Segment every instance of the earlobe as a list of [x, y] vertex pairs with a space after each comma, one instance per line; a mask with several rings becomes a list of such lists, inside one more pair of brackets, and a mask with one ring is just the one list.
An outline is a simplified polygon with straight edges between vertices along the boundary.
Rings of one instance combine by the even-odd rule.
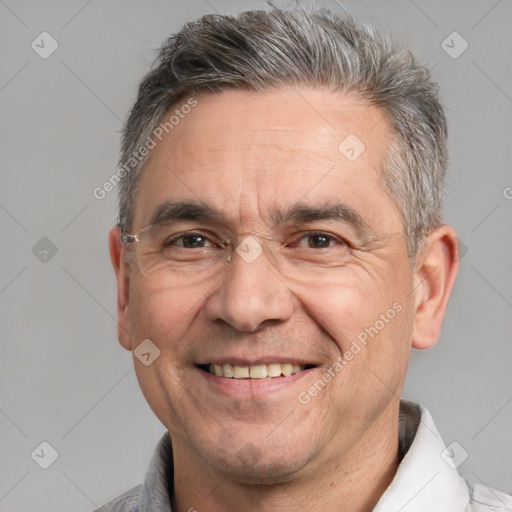
[[116, 275], [117, 283], [117, 314], [118, 322], [117, 326], [118, 334], [118, 338], [121, 345], [128, 350], [132, 350], [130, 321], [129, 288], [130, 283], [129, 278], [129, 269], [124, 260], [124, 254], [121, 239], [121, 229], [117, 226], [112, 228], [109, 234], [109, 245], [111, 261]]
[[439, 338], [442, 324], [448, 303], [449, 297], [458, 271], [459, 263], [458, 239], [456, 233], [450, 226], [442, 225], [430, 234], [425, 242], [416, 267], [414, 279], [415, 307], [414, 324], [412, 343], [413, 348], [422, 350], [430, 348], [435, 345]]

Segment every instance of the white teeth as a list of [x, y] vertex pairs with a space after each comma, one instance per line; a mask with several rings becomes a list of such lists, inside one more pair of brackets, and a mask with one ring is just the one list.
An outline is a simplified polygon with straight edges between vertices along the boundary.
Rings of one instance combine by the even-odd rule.
[[278, 364], [271, 364], [267, 365], [267, 372], [269, 377], [279, 377], [281, 374], [281, 364], [277, 363]]
[[233, 378], [234, 376], [233, 366], [230, 364], [224, 364], [223, 367], [223, 376], [230, 378]]
[[292, 375], [293, 367], [293, 365], [291, 364], [282, 364], [281, 367], [283, 375], [287, 377]]
[[234, 378], [238, 379], [243, 378], [249, 378], [249, 367], [245, 367], [234, 365]]
[[250, 378], [253, 379], [261, 379], [267, 377], [267, 366], [265, 365], [259, 365], [257, 366], [251, 366], [250, 369]]
[[240, 379], [260, 379], [280, 377], [281, 375], [288, 377], [301, 371], [305, 368], [305, 366], [287, 363], [284, 364], [276, 363], [266, 365], [244, 366], [232, 365], [228, 363], [223, 365], [213, 364], [209, 364], [209, 372], [214, 375], [220, 377]]

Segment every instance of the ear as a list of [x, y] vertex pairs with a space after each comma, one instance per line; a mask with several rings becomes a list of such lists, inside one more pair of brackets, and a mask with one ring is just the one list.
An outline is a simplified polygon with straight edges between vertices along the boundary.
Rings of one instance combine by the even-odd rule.
[[116, 275], [117, 283], [117, 313], [118, 323], [117, 327], [118, 333], [118, 338], [121, 345], [128, 350], [132, 351], [131, 328], [129, 298], [129, 273], [130, 269], [128, 264], [124, 260], [124, 255], [123, 246], [121, 240], [121, 229], [117, 226], [112, 228], [109, 234], [109, 245], [111, 261]]
[[442, 225], [431, 233], [425, 241], [417, 262], [414, 275], [415, 313], [412, 346], [417, 349], [428, 349], [435, 345], [439, 337], [450, 294], [459, 268], [459, 247], [456, 232], [450, 226]]

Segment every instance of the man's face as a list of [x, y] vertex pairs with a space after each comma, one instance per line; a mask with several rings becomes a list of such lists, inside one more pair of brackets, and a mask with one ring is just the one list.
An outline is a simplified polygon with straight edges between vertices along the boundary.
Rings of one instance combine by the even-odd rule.
[[[133, 233], [150, 223], [163, 204], [192, 203], [208, 207], [216, 218], [176, 219], [176, 232], [193, 230], [213, 239], [233, 239], [235, 248], [251, 235], [253, 246], [245, 246], [213, 271], [208, 265], [161, 269], [144, 275], [134, 263], [128, 271], [129, 291], [123, 323], [132, 336], [123, 345], [133, 349], [147, 338], [160, 349], [160, 355], [149, 367], [135, 360], [138, 379], [149, 404], [171, 434], [175, 453], [183, 460], [239, 475], [240, 479], [272, 481], [332, 468], [338, 459], [360, 448], [367, 438], [378, 436], [395, 415], [408, 361], [414, 318], [413, 276], [399, 212], [378, 181], [391, 137], [390, 126], [379, 109], [327, 91], [287, 88], [262, 94], [234, 91], [197, 96], [198, 105], [153, 148], [136, 202]], [[238, 379], [210, 374], [208, 365], [260, 366], [280, 363], [300, 365], [299, 373], [275, 378]], [[258, 250], [264, 249], [255, 259], [243, 257], [243, 252]], [[191, 244], [180, 251], [198, 250]]]

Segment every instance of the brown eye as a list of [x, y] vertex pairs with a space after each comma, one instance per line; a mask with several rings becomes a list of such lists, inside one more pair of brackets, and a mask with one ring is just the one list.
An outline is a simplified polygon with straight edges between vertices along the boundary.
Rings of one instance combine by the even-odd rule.
[[308, 246], [311, 248], [324, 248], [329, 247], [332, 241], [332, 237], [324, 234], [313, 234], [307, 236], [308, 242]]
[[323, 249], [335, 246], [341, 246], [345, 245], [344, 241], [333, 235], [323, 232], [311, 232], [309, 233], [304, 233], [298, 240], [295, 245], [296, 247], [318, 249]]
[[208, 247], [216, 247], [215, 243], [214, 243], [205, 235], [201, 233], [197, 232], [184, 232], [177, 235], [167, 238], [167, 241], [163, 244], [166, 248], [170, 248], [175, 247], [189, 249], [196, 249]]
[[198, 234], [193, 234], [191, 235], [187, 235], [182, 237], [182, 243], [183, 247], [188, 248], [193, 248], [204, 247], [205, 242], [207, 241], [206, 237], [203, 236]]

